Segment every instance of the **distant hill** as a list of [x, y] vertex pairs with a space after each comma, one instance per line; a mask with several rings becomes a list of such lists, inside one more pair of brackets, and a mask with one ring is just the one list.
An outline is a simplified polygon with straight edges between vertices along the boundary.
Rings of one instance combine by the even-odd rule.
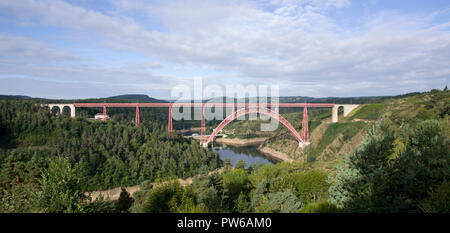
[[31, 99], [32, 97], [20, 95], [0, 95], [0, 99]]
[[[339, 104], [351, 103], [355, 104], [374, 103], [381, 102], [386, 99], [392, 99], [401, 98], [419, 95], [424, 93], [416, 92], [406, 94], [394, 96], [374, 96], [352, 97], [328, 97], [318, 98], [302, 96], [291, 96], [279, 97], [279, 102], [290, 103], [301, 103], [305, 102], [314, 103], [341, 103]], [[56, 99], [36, 98], [28, 96], [18, 95], [0, 95], [0, 99], [29, 99], [38, 101], [59, 103], [76, 102], [101, 102], [105, 101], [109, 102], [113, 100], [117, 102], [143, 102], [164, 103], [169, 101], [153, 98], [148, 96], [144, 94], [123, 94], [125, 95], [120, 95], [103, 98], [72, 99]], [[203, 101], [206, 102], [210, 101], [225, 102], [235, 100], [236, 102], [236, 98], [222, 97], [215, 97], [217, 98], [207, 99]], [[272, 98], [268, 97], [266, 101], [270, 102]], [[246, 101], [249, 101], [249, 98], [246, 98]]]
[[121, 95], [109, 97], [106, 99], [112, 99], [129, 100], [146, 102], [168, 102], [166, 101], [157, 99], [149, 97], [148, 95], [142, 94], [124, 94], [126, 95]]
[[414, 93], [410, 93], [394, 96], [370, 96], [348, 97], [327, 97], [317, 98], [311, 97], [295, 96], [279, 97], [280, 102], [290, 102], [294, 103], [299, 102], [322, 103], [326, 103], [347, 104], [351, 103], [355, 104], [374, 103], [385, 101], [383, 100], [388, 99], [392, 99], [401, 98], [419, 95], [424, 93], [416, 92], [412, 92]]
[[112, 102], [147, 102], [162, 103], [167, 101], [149, 97], [148, 95], [140, 94], [124, 94], [126, 95], [121, 95], [108, 97], [104, 98], [99, 98], [77, 99], [50, 99], [42, 98], [36, 97], [38, 98], [28, 96], [18, 95], [0, 95], [0, 100], [12, 100], [27, 99], [35, 101], [45, 102], [50, 103], [48, 102], [57, 103], [63, 103], [86, 102], [105, 102], [103, 101]]
[[[325, 103], [348, 104], [352, 103], [355, 104], [364, 104], [381, 102], [387, 99], [392, 99], [401, 98], [419, 95], [424, 93], [416, 92], [405, 94], [394, 96], [371, 96], [349, 97], [324, 97], [318, 98], [303, 96], [282, 96], [278, 98], [279, 102], [286, 103], [304, 103], [305, 101], [309, 103]], [[226, 102], [228, 98], [229, 101], [236, 100], [236, 98], [222, 97], [218, 97], [210, 99], [204, 100], [204, 102], [208, 102], [208, 101], [212, 102], [216, 101], [221, 102]], [[255, 102], [259, 101], [255, 97], [249, 98], [247, 96], [246, 101], [247, 103], [250, 99]], [[270, 103], [271, 99], [269, 96], [266, 101]]]

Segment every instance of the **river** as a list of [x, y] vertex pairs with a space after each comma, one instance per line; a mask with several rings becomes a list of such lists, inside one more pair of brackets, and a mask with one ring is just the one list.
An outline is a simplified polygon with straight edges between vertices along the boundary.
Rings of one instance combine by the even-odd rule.
[[229, 159], [233, 168], [240, 159], [244, 160], [246, 163], [246, 167], [248, 167], [252, 164], [256, 164], [260, 163], [267, 164], [275, 164], [277, 161], [269, 158], [259, 151], [257, 149], [258, 146], [254, 146], [236, 147], [228, 145], [222, 144], [218, 144], [213, 147], [213, 150], [218, 152], [222, 160]]
[[[240, 159], [244, 160], [246, 163], [246, 169], [252, 164], [256, 164], [260, 163], [267, 164], [274, 164], [278, 162], [278, 161], [268, 157], [261, 152], [257, 149], [259, 145], [239, 146], [240, 147], [223, 144], [215, 143], [211, 150], [216, 151], [219, 153], [221, 160], [230, 159], [230, 164], [234, 167]], [[192, 132], [191, 130], [187, 130], [184, 132], [182, 132], [184, 136], [190, 136], [194, 133], [199, 133], [197, 132]]]

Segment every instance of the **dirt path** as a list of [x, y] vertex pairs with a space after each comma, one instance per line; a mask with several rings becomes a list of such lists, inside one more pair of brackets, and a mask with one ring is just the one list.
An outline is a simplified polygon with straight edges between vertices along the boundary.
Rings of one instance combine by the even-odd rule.
[[[109, 198], [109, 199], [114, 201], [119, 199], [119, 198], [121, 191], [121, 187], [117, 187], [112, 189], [100, 191], [93, 191], [90, 196], [91, 196], [91, 200], [95, 201], [94, 200], [101, 195], [106, 199], [108, 196]], [[135, 186], [126, 187], [126, 191], [132, 195], [134, 193], [139, 190], [139, 185], [135, 185]]]
[[377, 122], [374, 120], [369, 120], [363, 119], [355, 118], [351, 121], [353, 122], [357, 122], [361, 121], [366, 123]]
[[[98, 191], [94, 191], [90, 193], [91, 200], [93, 201], [102, 194], [105, 200], [108, 196], [110, 200], [115, 201], [119, 199], [121, 191], [121, 187], [117, 187], [115, 188], [106, 190]], [[185, 179], [181, 179], [181, 178], [177, 179], [180, 184], [184, 186], [192, 184], [193, 180], [194, 177], [190, 177]], [[133, 186], [125, 187], [126, 191], [132, 195], [136, 192], [140, 190], [140, 189], [139, 185], [137, 185]], [[209, 172], [208, 175], [210, 175], [213, 173], [217, 171], [217, 172], [221, 173], [225, 170], [224, 169], [223, 167], [219, 169], [214, 171]], [[158, 182], [153, 182], [152, 185], [158, 184]], [[84, 194], [89, 195], [89, 192]]]

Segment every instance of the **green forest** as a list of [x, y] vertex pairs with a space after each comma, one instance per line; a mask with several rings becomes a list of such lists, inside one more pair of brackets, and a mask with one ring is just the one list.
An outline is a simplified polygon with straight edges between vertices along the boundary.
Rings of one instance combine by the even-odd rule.
[[[450, 112], [450, 92], [446, 89], [411, 96], [405, 95], [398, 103], [396, 98], [386, 100], [412, 110], [407, 104], [412, 103], [420, 107], [414, 108], [414, 116], [394, 108], [387, 114], [381, 111], [379, 103], [372, 103], [364, 106], [350, 118], [367, 119], [372, 121], [336, 124], [328, 128], [330, 134], [340, 129], [350, 138], [359, 130], [367, 127], [367, 133], [355, 150], [345, 155], [331, 171], [315, 166], [315, 159], [297, 160], [292, 163], [282, 162], [272, 165], [252, 165], [247, 168], [242, 160], [232, 168], [229, 161], [221, 161], [218, 154], [200, 146], [198, 141], [185, 139], [177, 133], [171, 138], [164, 123], [148, 120], [135, 127], [127, 120], [134, 116], [104, 122], [88, 120], [81, 114], [75, 119], [55, 114], [31, 100], [0, 100], [0, 183], [2, 187], [0, 195], [0, 212], [34, 212], [59, 213], [63, 212], [100, 213], [188, 213], [192, 212], [211, 213], [375, 213], [430, 213], [450, 211], [450, 133], [448, 116]], [[101, 190], [123, 186], [119, 199], [112, 201], [101, 196], [93, 201], [89, 195], [91, 191]], [[140, 189], [131, 195], [124, 187], [138, 185]], [[308, 156], [319, 154], [317, 150], [326, 146], [319, 143], [317, 148], [308, 152]], [[181, 183], [178, 178], [193, 178], [191, 183]], [[314, 121], [326, 113], [317, 111]], [[239, 121], [232, 129], [249, 123]], [[320, 124], [310, 122], [311, 131]], [[241, 135], [248, 135], [247, 131], [242, 131]]]
[[[136, 127], [115, 121], [104, 122], [87, 120], [81, 117], [73, 119], [63, 115], [54, 115], [48, 110], [31, 101], [21, 100], [1, 100], [0, 105], [0, 133], [1, 137], [0, 164], [1, 201], [0, 206], [0, 212], [11, 212], [46, 211], [39, 208], [32, 202], [40, 198], [33, 196], [42, 193], [45, 197], [45, 177], [52, 172], [52, 168], [62, 170], [54, 176], [62, 175], [67, 171], [76, 173], [76, 184], [58, 184], [68, 188], [76, 188], [78, 193], [122, 186], [134, 185], [147, 180], [154, 181], [176, 177], [185, 178], [201, 173], [206, 173], [222, 166], [222, 162], [217, 154], [203, 149], [197, 142], [186, 140], [176, 133], [171, 139], [166, 127], [158, 123], [147, 121]], [[58, 167], [51, 163], [59, 160]], [[53, 177], [55, 182], [59, 182], [59, 177]]]

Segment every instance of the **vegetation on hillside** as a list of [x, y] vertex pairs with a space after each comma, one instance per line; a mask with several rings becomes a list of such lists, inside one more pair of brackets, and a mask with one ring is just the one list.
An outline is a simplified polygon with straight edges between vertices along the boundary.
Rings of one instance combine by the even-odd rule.
[[[353, 122], [349, 121], [331, 125], [327, 128], [327, 134], [332, 138], [339, 132], [343, 138], [351, 138], [364, 128], [368, 127], [368, 133], [356, 150], [346, 156], [335, 172], [326, 172], [315, 169], [309, 161], [297, 161], [291, 164], [283, 163], [272, 165], [251, 166], [247, 169], [237, 165], [235, 169], [229, 169], [221, 173], [197, 178], [192, 185], [183, 187], [175, 183], [178, 191], [170, 198], [160, 199], [159, 205], [170, 206], [172, 211], [179, 212], [179, 206], [187, 207], [180, 212], [290, 212], [313, 213], [348, 212], [387, 212], [391, 213], [408, 212], [450, 212], [449, 186], [450, 170], [450, 134], [447, 104], [448, 100], [448, 91], [432, 91], [420, 97], [437, 101], [430, 107], [419, 108], [415, 119], [402, 116], [390, 119], [385, 116], [389, 109], [381, 111], [377, 122], [369, 123], [362, 121]], [[147, 195], [140, 195], [139, 202], [151, 202], [155, 206], [155, 195], [161, 192], [169, 193], [164, 185], [141, 190]], [[152, 212], [152, 208], [146, 205], [147, 208], [134, 208], [138, 211]], [[360, 116], [372, 116], [366, 108]], [[416, 96], [412, 104], [419, 104], [420, 96]], [[330, 144], [331, 139], [323, 138], [325, 145]], [[326, 151], [331, 158], [335, 151]], [[404, 101], [406, 99], [395, 99], [390, 101]], [[321, 150], [320, 142], [315, 150]]]
[[[78, 193], [121, 186], [135, 185], [146, 180], [152, 181], [177, 177], [185, 178], [200, 173], [204, 173], [222, 166], [222, 162], [217, 154], [203, 149], [197, 142], [188, 140], [175, 133], [174, 138], [170, 138], [166, 127], [158, 123], [146, 122], [136, 127], [113, 121], [104, 122], [87, 120], [80, 117], [75, 119], [63, 116], [57, 116], [30, 101], [15, 101], [0, 101], [0, 147], [0, 185], [2, 189], [0, 196], [0, 211], [47, 211], [30, 202], [36, 192], [55, 189], [45, 189], [50, 163], [64, 157], [77, 172], [77, 177], [83, 177], [83, 182], [74, 185]], [[50, 202], [63, 202], [69, 206], [47, 209], [51, 212], [68, 211], [76, 211], [72, 204], [64, 201], [48, 199], [48, 194], [42, 195]], [[57, 166], [68, 166], [64, 163]]]
[[[232, 169], [228, 162], [222, 163], [217, 154], [203, 149], [198, 143], [187, 140], [175, 133], [174, 138], [170, 138], [164, 125], [157, 122], [146, 122], [137, 127], [115, 121], [106, 122], [90, 121], [81, 118], [73, 119], [63, 116], [57, 116], [27, 100], [0, 101], [1, 114], [0, 119], [0, 184], [2, 188], [0, 195], [0, 212], [157, 212], [199, 212], [212, 213], [223, 212], [300, 213], [355, 212], [449, 212], [450, 144], [449, 113], [450, 91], [431, 90], [431, 92], [398, 98], [382, 99], [375, 103], [365, 104], [350, 116], [336, 124], [327, 123], [328, 112], [311, 111], [312, 137], [317, 137], [309, 149], [298, 151], [298, 143], [292, 153], [299, 153], [302, 158], [292, 163], [283, 162], [273, 165], [252, 165], [245, 169], [245, 162], [240, 162]], [[112, 202], [106, 199], [89, 200], [85, 191], [136, 184], [141, 182], [140, 189], [131, 197], [123, 188], [118, 202]], [[265, 146], [274, 146], [285, 151], [289, 150], [293, 140], [284, 129], [279, 129]], [[300, 127], [301, 115], [297, 112], [282, 113], [296, 128]], [[180, 184], [174, 177], [190, 177], [196, 175], [191, 184]], [[326, 168], [319, 166], [325, 161], [333, 161]], [[207, 173], [224, 165], [222, 172]], [[249, 124], [244, 122], [235, 125], [242, 127]]]
[[249, 212], [278, 213], [297, 213], [305, 206], [318, 201], [327, 201], [328, 193], [327, 174], [321, 171], [306, 171], [297, 164], [290, 164], [282, 162], [275, 165], [265, 165], [251, 166], [247, 169], [242, 168], [227, 169], [222, 173], [215, 173], [198, 177], [194, 180], [192, 185], [182, 186], [176, 181], [165, 183], [160, 185], [143, 187], [136, 193], [137, 197], [133, 209], [138, 212], [203, 212], [207, 213], [230, 212], [236, 212], [245, 213]]
[[339, 166], [336, 176], [332, 178], [330, 190], [330, 201], [339, 208], [351, 212], [419, 212], [424, 211], [423, 207], [427, 206], [427, 211], [450, 211], [450, 204], [448, 197], [435, 195], [437, 193], [450, 193], [448, 182], [450, 178], [450, 133], [448, 118], [441, 121], [435, 120], [425, 120], [413, 125], [407, 125], [402, 128], [397, 128], [391, 123], [387, 121], [371, 128], [367, 137], [354, 153], [345, 158], [344, 163]]
[[[282, 152], [295, 159], [299, 159], [308, 163], [311, 167], [326, 170], [333, 172], [336, 165], [342, 162], [344, 155], [354, 152], [357, 145], [361, 143], [368, 130], [372, 125], [385, 119], [390, 119], [396, 127], [403, 127], [407, 124], [416, 124], [420, 121], [428, 119], [441, 119], [450, 113], [450, 95], [449, 91], [434, 90], [424, 93], [415, 93], [388, 98], [371, 99], [370, 103], [363, 104], [347, 117], [342, 117], [342, 112], [339, 113], [339, 123], [331, 123], [330, 118], [331, 114], [327, 111], [320, 114], [314, 114], [313, 110], [309, 110], [309, 128], [311, 145], [304, 149], [299, 147], [296, 141], [287, 130], [282, 129], [273, 134], [269, 140], [265, 142], [263, 146]], [[300, 116], [300, 113], [289, 113], [285, 115], [300, 132], [301, 128], [301, 118], [290, 117], [289, 115]]]

